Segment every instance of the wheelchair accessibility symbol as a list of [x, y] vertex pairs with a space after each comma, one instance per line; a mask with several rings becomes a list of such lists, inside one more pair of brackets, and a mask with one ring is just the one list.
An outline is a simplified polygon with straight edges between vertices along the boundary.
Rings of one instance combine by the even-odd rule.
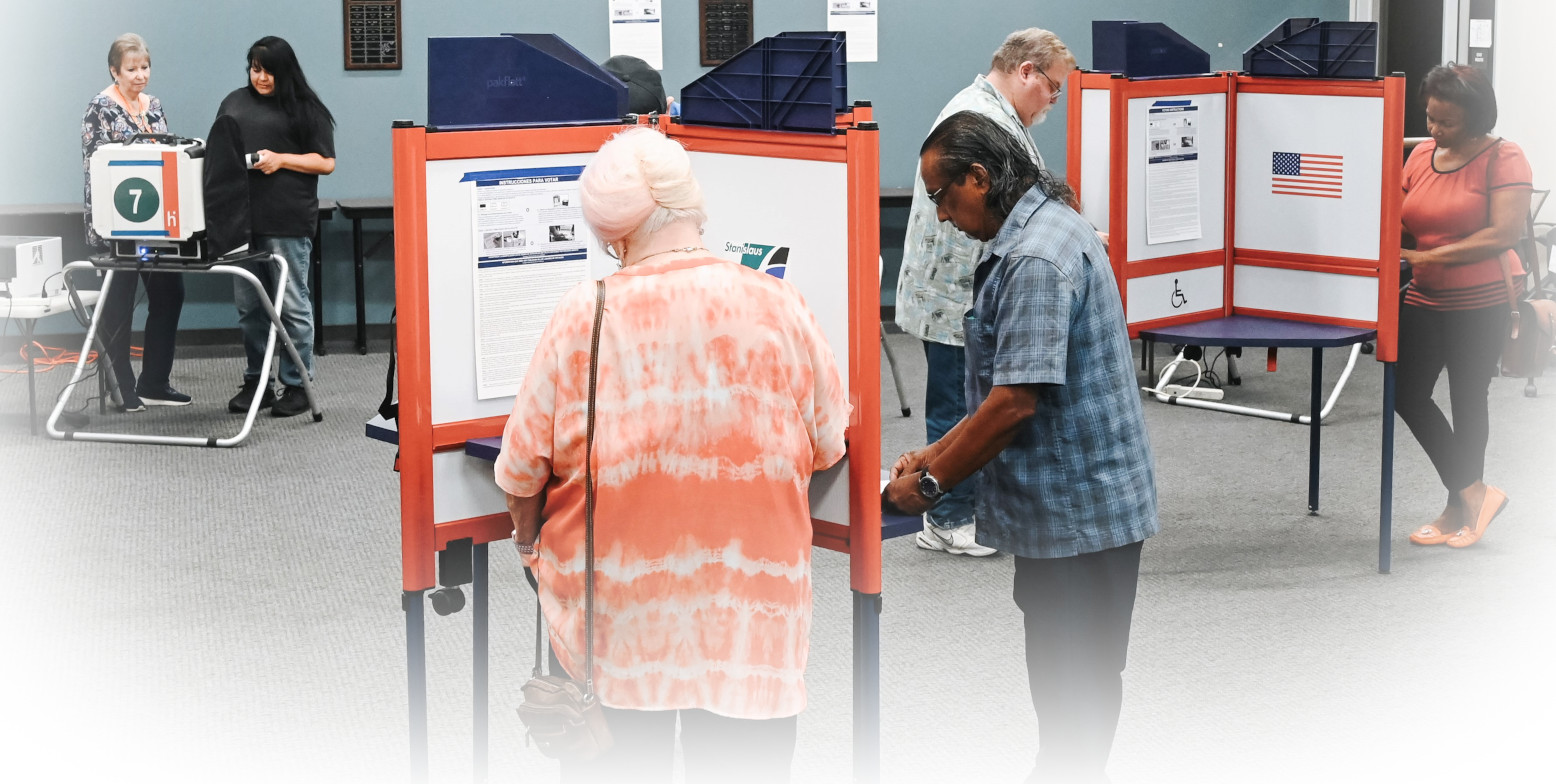
[[1186, 298], [1179, 287], [1179, 281], [1175, 277], [1174, 282], [1174, 290], [1171, 297], [1171, 304], [1174, 309], [1178, 309], [1184, 306], [1187, 302]]

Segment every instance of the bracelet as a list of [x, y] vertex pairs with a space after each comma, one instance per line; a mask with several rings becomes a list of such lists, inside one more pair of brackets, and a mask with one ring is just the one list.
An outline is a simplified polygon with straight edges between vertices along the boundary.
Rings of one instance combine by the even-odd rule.
[[534, 548], [533, 544], [524, 544], [516, 542], [516, 548], [518, 552], [524, 555], [534, 555]]

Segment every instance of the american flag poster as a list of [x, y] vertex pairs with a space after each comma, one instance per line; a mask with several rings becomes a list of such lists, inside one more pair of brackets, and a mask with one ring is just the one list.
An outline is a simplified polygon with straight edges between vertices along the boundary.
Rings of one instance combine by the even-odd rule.
[[1280, 195], [1304, 196], [1339, 199], [1344, 195], [1344, 156], [1286, 152], [1273, 152], [1271, 175], [1272, 193]]

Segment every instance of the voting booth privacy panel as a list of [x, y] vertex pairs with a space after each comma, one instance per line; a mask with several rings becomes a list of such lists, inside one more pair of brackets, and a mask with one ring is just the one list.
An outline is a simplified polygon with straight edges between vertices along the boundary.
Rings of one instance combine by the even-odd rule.
[[1109, 259], [1119, 284], [1132, 338], [1140, 331], [1239, 314], [1378, 330], [1377, 359], [1390, 363], [1395, 359], [1399, 277], [1399, 201], [1403, 137], [1404, 77], [1328, 81], [1224, 74], [1146, 80], [1077, 71], [1069, 79], [1068, 180], [1077, 189], [1086, 217], [1109, 236]]
[[[435, 553], [463, 538], [480, 544], [505, 538], [512, 533], [503, 493], [494, 483], [491, 462], [465, 455], [467, 440], [500, 436], [534, 346], [563, 292], [584, 279], [603, 277], [616, 269], [581, 219], [576, 180], [599, 146], [628, 125], [437, 132], [414, 126], [394, 129], [401, 500], [404, 591], [432, 589], [436, 581]], [[704, 243], [715, 255], [778, 275], [799, 288], [831, 343], [853, 407], [844, 462], [814, 477], [811, 493], [816, 545], [851, 554], [855, 591], [880, 593], [878, 271], [878, 140], [873, 128], [821, 135], [666, 125], [661, 130], [687, 147], [708, 204]]]

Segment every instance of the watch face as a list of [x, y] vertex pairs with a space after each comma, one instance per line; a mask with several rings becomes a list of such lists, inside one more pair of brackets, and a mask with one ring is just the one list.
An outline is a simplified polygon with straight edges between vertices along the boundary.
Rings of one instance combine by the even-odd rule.
[[938, 498], [942, 493], [938, 481], [931, 475], [926, 472], [921, 475], [919, 482], [920, 493], [925, 497], [932, 500]]

